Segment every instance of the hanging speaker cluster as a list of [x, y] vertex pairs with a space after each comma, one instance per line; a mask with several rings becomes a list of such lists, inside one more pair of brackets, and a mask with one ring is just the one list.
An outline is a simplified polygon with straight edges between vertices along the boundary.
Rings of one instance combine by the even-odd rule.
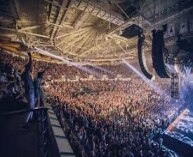
[[177, 73], [172, 73], [171, 76], [171, 97], [175, 99], [179, 99], [179, 77]]
[[132, 24], [132, 25], [128, 27], [123, 30], [121, 31], [123, 31], [121, 35], [122, 37], [129, 38], [135, 37], [141, 32], [143, 32], [143, 29], [135, 24]]
[[144, 45], [145, 37], [143, 33], [139, 33], [138, 36], [138, 59], [140, 67], [143, 73], [147, 78], [151, 80], [153, 76], [150, 73], [146, 64], [146, 60], [144, 52]]
[[170, 77], [167, 71], [164, 61], [164, 54], [166, 50], [164, 42], [164, 32], [166, 29], [162, 30], [156, 30], [158, 31], [154, 30], [152, 31], [153, 35], [152, 46], [152, 56], [153, 66], [157, 74], [162, 78], [168, 78]]
[[144, 45], [145, 37], [143, 33], [143, 29], [135, 24], [134, 24], [130, 26], [125, 29], [121, 35], [122, 36], [126, 38], [132, 38], [138, 36], [138, 59], [141, 70], [145, 76], [149, 79], [152, 79], [152, 75], [149, 72], [148, 68], [146, 64], [146, 60], [144, 52]]

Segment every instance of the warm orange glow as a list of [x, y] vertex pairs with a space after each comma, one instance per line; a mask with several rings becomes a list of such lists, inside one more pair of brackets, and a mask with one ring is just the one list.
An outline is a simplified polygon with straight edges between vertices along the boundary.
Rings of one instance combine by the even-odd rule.
[[183, 116], [187, 113], [188, 109], [186, 109], [172, 122], [174, 123], [171, 123], [167, 129], [167, 131], [172, 131], [175, 127], [177, 123], [181, 120]]

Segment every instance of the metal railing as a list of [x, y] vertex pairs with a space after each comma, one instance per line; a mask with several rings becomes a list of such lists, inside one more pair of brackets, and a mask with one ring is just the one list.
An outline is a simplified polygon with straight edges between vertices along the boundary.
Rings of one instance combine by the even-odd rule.
[[14, 111], [3, 113], [0, 114], [0, 119], [10, 117], [19, 115], [24, 114], [26, 114], [30, 112], [33, 112], [34, 124], [37, 124], [37, 142], [37, 156], [40, 157], [47, 157], [48, 155], [48, 140], [49, 136], [48, 129], [48, 119], [47, 112], [48, 108], [42, 107], [37, 107], [33, 109], [24, 110]]
[[48, 123], [47, 110], [49, 109], [42, 107], [43, 108], [37, 111], [39, 112], [35, 113], [37, 115], [37, 119], [38, 135], [38, 144], [39, 148], [38, 152], [39, 157], [47, 157], [48, 155], [48, 140], [49, 136], [48, 131]]

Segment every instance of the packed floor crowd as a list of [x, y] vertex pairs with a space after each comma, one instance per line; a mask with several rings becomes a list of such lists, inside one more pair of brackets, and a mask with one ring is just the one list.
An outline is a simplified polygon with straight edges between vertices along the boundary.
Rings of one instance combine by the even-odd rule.
[[[132, 79], [128, 81], [96, 81], [60, 82], [55, 82], [46, 84], [45, 89], [47, 96], [47, 102], [52, 105], [62, 126], [68, 137], [77, 156], [88, 157], [165, 157], [170, 156], [168, 151], [163, 150], [160, 142], [160, 145], [155, 145], [150, 138], [157, 130], [165, 128], [178, 113], [180, 109], [171, 103], [169, 99], [159, 95], [143, 82], [139, 79]], [[6, 83], [1, 85], [6, 87], [1, 87], [0, 94], [1, 98], [7, 95], [13, 95], [19, 99], [23, 99], [23, 83], [21, 79], [21, 74], [24, 70], [25, 65], [27, 61], [18, 57], [14, 57], [11, 55], [1, 51], [0, 60], [0, 81]], [[33, 61], [33, 71], [36, 73], [49, 67], [46, 76], [51, 76], [52, 79], [56, 79], [64, 75], [72, 79], [76, 76], [84, 77], [88, 77], [91, 73], [84, 72], [74, 67], [43, 62]], [[98, 78], [104, 74], [109, 76], [109, 78], [114, 77], [118, 74], [127, 77], [131, 75], [127, 68], [120, 66], [104, 66], [102, 67], [108, 71], [112, 71], [110, 73], [103, 70], [99, 70], [101, 74]], [[9, 81], [8, 85], [5, 84]]]
[[171, 121], [177, 114], [179, 110], [176, 106], [171, 104], [169, 100], [165, 99], [157, 94], [147, 86], [144, 82], [137, 79], [132, 79], [129, 81], [94, 81], [82, 82], [56, 83], [50, 84], [46, 90], [50, 97], [46, 100], [54, 107], [58, 117], [78, 155], [79, 156], [83, 156], [96, 157], [100, 156], [109, 157], [134, 157], [156, 157], [169, 156], [168, 151], [163, 151], [160, 147], [153, 144], [150, 138], [156, 131], [156, 130], [166, 128]]

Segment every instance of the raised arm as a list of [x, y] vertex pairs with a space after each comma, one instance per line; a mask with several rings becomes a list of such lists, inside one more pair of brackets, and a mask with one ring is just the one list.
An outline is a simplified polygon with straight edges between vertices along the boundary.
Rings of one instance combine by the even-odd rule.
[[27, 63], [25, 67], [25, 71], [28, 71], [26, 72], [31, 71], [32, 71], [32, 55], [30, 51], [27, 52], [27, 53], [29, 57], [28, 63]]
[[31, 52], [28, 51], [29, 60], [28, 63], [30, 66], [31, 68], [32, 66], [32, 56]]

